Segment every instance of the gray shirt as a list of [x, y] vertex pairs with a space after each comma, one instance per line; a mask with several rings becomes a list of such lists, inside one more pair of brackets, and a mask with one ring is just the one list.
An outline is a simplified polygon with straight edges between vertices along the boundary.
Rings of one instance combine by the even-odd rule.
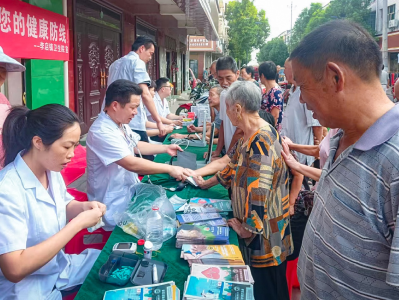
[[330, 154], [324, 167], [315, 195], [314, 206], [305, 230], [302, 246], [298, 263], [298, 276], [301, 286], [301, 299], [399, 299], [399, 225], [397, 221], [399, 201], [399, 106], [395, 106], [370, 127], [356, 143], [343, 151], [334, 162], [334, 158], [343, 132], [339, 131], [330, 141]]
[[[313, 126], [321, 126], [318, 120], [314, 119], [311, 111], [307, 109], [305, 104], [299, 102], [300, 94], [300, 89], [298, 86], [294, 92], [291, 87], [288, 103], [284, 111], [283, 115], [281, 136], [286, 136], [291, 139], [294, 143], [304, 145], [314, 145]], [[308, 165], [311, 165], [315, 159], [314, 157], [305, 155], [300, 153], [296, 152], [296, 154], [300, 163]]]
[[387, 85], [389, 80], [389, 76], [388, 72], [387, 72], [384, 70], [382, 70], [380, 77], [380, 81], [381, 85]]
[[[137, 84], [145, 84], [150, 85], [151, 80], [147, 72], [145, 62], [140, 59], [137, 53], [132, 51], [128, 53], [128, 54], [112, 63], [109, 70], [108, 86], [115, 81], [119, 79], [124, 79], [129, 80]], [[133, 118], [129, 124], [130, 128], [133, 130], [145, 131], [146, 129], [145, 125], [146, 121], [146, 114], [144, 106], [141, 100], [137, 115]], [[101, 110], [103, 110], [105, 105], [105, 101], [104, 100], [103, 105]]]

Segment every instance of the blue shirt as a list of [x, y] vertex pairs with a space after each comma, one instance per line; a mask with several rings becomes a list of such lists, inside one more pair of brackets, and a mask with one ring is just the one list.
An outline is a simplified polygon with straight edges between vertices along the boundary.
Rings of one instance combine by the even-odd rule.
[[314, 206], [306, 228], [298, 264], [298, 275], [301, 286], [301, 298], [306, 300], [319, 299], [399, 299], [399, 224], [396, 223], [399, 204], [399, 106], [395, 106], [372, 125], [355, 144], [344, 150], [334, 162], [333, 160], [344, 132], [340, 131], [330, 140], [330, 154], [324, 167], [315, 195]]

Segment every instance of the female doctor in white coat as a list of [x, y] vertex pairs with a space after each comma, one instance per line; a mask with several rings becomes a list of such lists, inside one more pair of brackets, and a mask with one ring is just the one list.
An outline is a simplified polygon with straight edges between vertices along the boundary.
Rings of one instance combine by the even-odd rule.
[[96, 225], [107, 208], [100, 202], [77, 202], [66, 191], [65, 185], [59, 172], [68, 164], [74, 155], [74, 150], [79, 141], [81, 131], [77, 116], [64, 105], [51, 104], [32, 110], [22, 107], [12, 108], [3, 125], [4, 168], [0, 173], [0, 299], [62, 299], [60, 291], [82, 284], [99, 254], [98, 250], [91, 249], [79, 255], [66, 255], [62, 249], [79, 230]]

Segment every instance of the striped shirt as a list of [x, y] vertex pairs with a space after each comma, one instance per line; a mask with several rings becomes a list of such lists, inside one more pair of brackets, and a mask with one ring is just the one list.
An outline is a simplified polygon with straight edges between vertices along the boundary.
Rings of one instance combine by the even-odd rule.
[[342, 152], [335, 161], [333, 160], [343, 134], [340, 130], [331, 140], [330, 154], [324, 167], [315, 195], [315, 203], [305, 231], [298, 266], [298, 275], [301, 286], [301, 297], [306, 300], [323, 299], [399, 299], [399, 226], [396, 222], [398, 213], [399, 197], [399, 106], [395, 106], [370, 127], [356, 143]]
[[231, 187], [232, 191], [232, 202], [234, 217], [241, 221], [245, 229], [253, 233], [252, 237], [245, 239], [246, 249], [250, 250], [250, 264], [254, 267], [263, 267], [276, 266], [285, 261], [287, 256], [291, 254], [293, 250], [289, 219], [289, 175], [287, 167], [281, 155], [281, 139], [276, 130], [269, 124], [260, 129], [244, 142], [242, 138], [236, 143], [236, 150], [229, 163], [224, 170], [217, 174], [218, 181], [226, 188]]

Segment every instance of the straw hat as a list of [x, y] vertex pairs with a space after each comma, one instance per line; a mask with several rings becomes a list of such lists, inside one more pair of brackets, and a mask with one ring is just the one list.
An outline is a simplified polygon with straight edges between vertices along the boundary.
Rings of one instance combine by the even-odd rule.
[[24, 66], [14, 59], [5, 54], [1, 46], [0, 49], [0, 67], [2, 67], [6, 68], [7, 72], [21, 72], [25, 71], [26, 68]]

